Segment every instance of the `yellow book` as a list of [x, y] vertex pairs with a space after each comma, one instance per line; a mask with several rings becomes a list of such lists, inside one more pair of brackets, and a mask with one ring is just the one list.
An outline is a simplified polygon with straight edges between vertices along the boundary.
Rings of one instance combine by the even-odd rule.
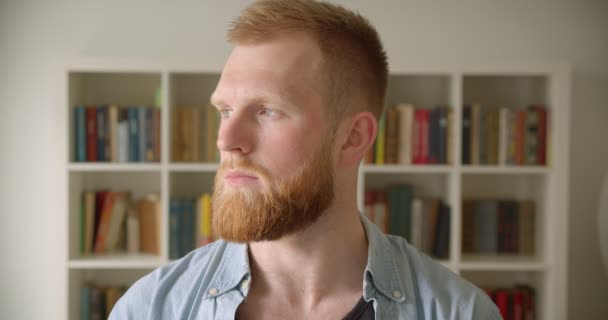
[[375, 144], [376, 151], [375, 164], [378, 165], [382, 165], [384, 164], [385, 154], [385, 126], [386, 118], [385, 113], [383, 113], [380, 119], [378, 126], [378, 133], [376, 139], [376, 146]]
[[209, 243], [213, 240], [211, 229], [211, 198], [210, 194], [206, 193], [200, 196], [198, 203], [199, 205], [199, 211], [198, 209], [199, 217], [199, 225], [197, 239], [198, 237], [198, 246], [203, 246]]

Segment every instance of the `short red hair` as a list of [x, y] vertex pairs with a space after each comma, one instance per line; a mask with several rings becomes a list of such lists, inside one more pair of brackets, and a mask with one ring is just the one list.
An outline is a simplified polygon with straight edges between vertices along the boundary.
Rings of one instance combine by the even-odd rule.
[[327, 81], [326, 101], [329, 105], [330, 113], [337, 121], [350, 112], [371, 111], [378, 120], [384, 108], [384, 102], [387, 84], [388, 70], [387, 58], [378, 33], [368, 20], [359, 14], [339, 6], [319, 1], [303, 0], [260, 0], [250, 5], [232, 23], [228, 33], [228, 41], [234, 44], [264, 42], [281, 35], [300, 32], [310, 35], [317, 41], [323, 55], [323, 67], [326, 72], [323, 76]]

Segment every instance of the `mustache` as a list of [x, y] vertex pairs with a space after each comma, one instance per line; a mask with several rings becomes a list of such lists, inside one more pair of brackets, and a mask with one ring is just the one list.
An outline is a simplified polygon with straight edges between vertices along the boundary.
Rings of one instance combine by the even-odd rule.
[[240, 170], [252, 173], [260, 177], [265, 178], [269, 178], [269, 172], [263, 167], [255, 164], [251, 161], [247, 159], [239, 159], [231, 158], [221, 162], [220, 165], [219, 171], [223, 172], [230, 169], [236, 170]]

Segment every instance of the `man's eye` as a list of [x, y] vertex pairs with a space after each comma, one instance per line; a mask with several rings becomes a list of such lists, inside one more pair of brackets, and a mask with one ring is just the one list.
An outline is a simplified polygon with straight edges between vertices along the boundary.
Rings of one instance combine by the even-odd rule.
[[221, 109], [223, 110], [219, 110], [220, 114], [222, 118], [227, 118], [231, 116], [233, 112], [233, 110], [229, 109]]
[[271, 109], [267, 108], [264, 108], [260, 110], [259, 114], [263, 116], [269, 117], [273, 117], [277, 115], [277, 112]]

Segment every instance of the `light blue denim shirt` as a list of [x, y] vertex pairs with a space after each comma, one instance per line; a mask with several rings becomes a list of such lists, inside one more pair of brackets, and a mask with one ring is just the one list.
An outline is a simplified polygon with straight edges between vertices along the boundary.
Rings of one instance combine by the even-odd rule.
[[[363, 296], [366, 301], [373, 301], [376, 320], [395, 319], [460, 319], [501, 319], [498, 309], [484, 292], [444, 267], [418, 250], [401, 237], [386, 235], [362, 214], [361, 219], [366, 231], [369, 245], [368, 262], [363, 277]], [[117, 303], [110, 315], [109, 319], [234, 319], [237, 308], [248, 294], [250, 275], [247, 246], [219, 240], [213, 243], [195, 250], [181, 259], [159, 268], [137, 281]]]

